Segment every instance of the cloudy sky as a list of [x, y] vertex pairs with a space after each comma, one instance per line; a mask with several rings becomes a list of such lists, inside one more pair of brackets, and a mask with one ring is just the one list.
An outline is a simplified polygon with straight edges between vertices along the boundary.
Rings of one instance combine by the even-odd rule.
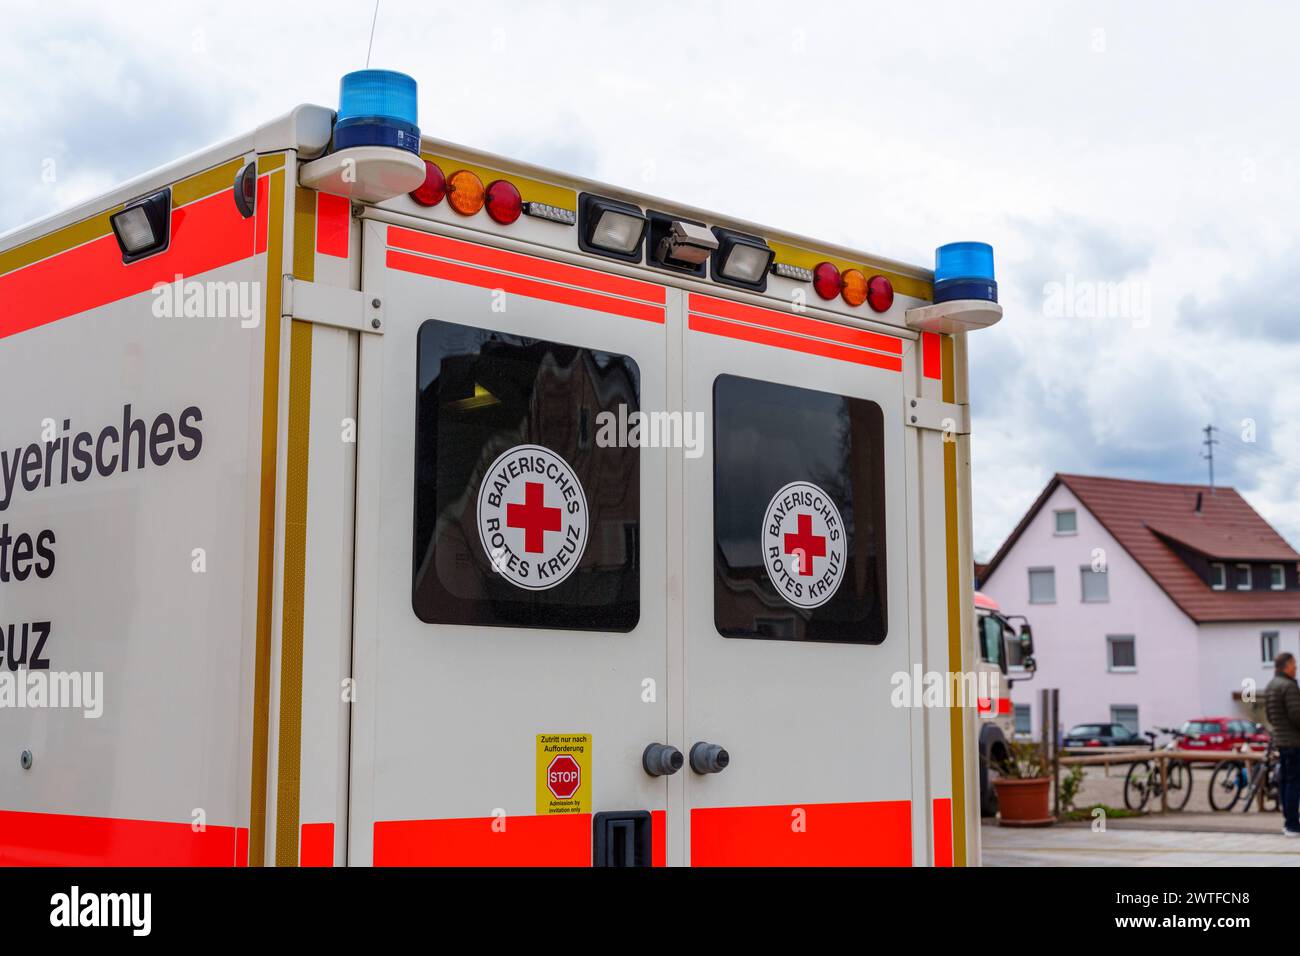
[[[866, 250], [929, 265], [935, 244], [969, 237], [994, 243], [1005, 319], [972, 339], [976, 554], [987, 558], [1055, 470], [1185, 482], [1205, 481], [1202, 426], [1217, 425], [1216, 477], [1238, 488], [1295, 545], [1300, 545], [1300, 248], [1293, 225], [1300, 217], [1300, 70], [1293, 51], [1300, 10], [1267, 3], [1214, 4], [1053, 3], [667, 2], [647, 4], [381, 0], [371, 64], [411, 72], [419, 81], [421, 125], [428, 133]], [[147, 2], [124, 4], [0, 0], [0, 231], [52, 212], [126, 178], [257, 124], [303, 101], [334, 105], [339, 75], [365, 64], [372, 0], [304, 4]]]

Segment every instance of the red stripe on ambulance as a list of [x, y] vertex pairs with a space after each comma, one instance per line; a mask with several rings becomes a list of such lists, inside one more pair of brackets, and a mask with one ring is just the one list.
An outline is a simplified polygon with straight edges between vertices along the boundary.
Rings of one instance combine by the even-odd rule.
[[387, 265], [392, 268], [488, 289], [498, 289], [538, 299], [662, 324], [664, 320], [664, 308], [503, 273], [488, 271], [468, 266], [390, 249], [387, 254]]
[[951, 867], [953, 863], [953, 824], [951, 802], [951, 798], [935, 798], [933, 802], [933, 819], [934, 867]]
[[690, 312], [766, 327], [776, 330], [825, 339], [856, 347], [875, 350], [902, 355], [902, 340], [896, 337], [793, 314], [770, 310], [699, 294], [692, 293], [689, 297]]
[[900, 372], [902, 368], [901, 358], [799, 336], [712, 318], [692, 313], [689, 318], [689, 326], [692, 330], [783, 349]]
[[691, 809], [691, 864], [695, 866], [908, 866], [912, 864], [911, 801], [894, 801]]
[[255, 247], [255, 220], [241, 217], [227, 190], [177, 209], [172, 214], [170, 247], [164, 252], [134, 264], [124, 265], [116, 238], [110, 234], [0, 277], [0, 339], [152, 289], [158, 283], [173, 283], [177, 274], [191, 277], [253, 255]]
[[209, 825], [202, 831], [195, 831], [190, 822], [164, 822], [16, 811], [0, 811], [0, 864], [10, 866], [233, 866], [239, 856], [237, 844], [239, 833], [235, 827]]
[[590, 814], [558, 814], [554, 815], [431, 820], [377, 821], [374, 826], [373, 863], [377, 866], [560, 866], [579, 867], [592, 865], [592, 818]]
[[388, 245], [392, 247], [522, 275], [624, 297], [662, 306], [666, 303], [666, 290], [663, 286], [495, 248], [391, 226], [388, 231]]

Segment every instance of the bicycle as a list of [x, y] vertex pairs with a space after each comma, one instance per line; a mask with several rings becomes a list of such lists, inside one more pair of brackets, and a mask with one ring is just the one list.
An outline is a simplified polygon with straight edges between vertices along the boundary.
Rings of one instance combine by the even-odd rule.
[[1277, 812], [1279, 805], [1279, 763], [1275, 749], [1270, 742], [1263, 760], [1247, 763], [1241, 760], [1225, 759], [1216, 764], [1212, 773], [1209, 786], [1209, 799], [1212, 809], [1219, 811], [1230, 811], [1243, 799], [1242, 812], [1248, 812], [1259, 795], [1262, 809], [1267, 812]]
[[[1125, 806], [1130, 810], [1143, 811], [1152, 798], [1159, 799], [1164, 793], [1166, 808], [1180, 812], [1188, 803], [1193, 785], [1191, 765], [1183, 759], [1161, 760], [1142, 760], [1131, 764], [1125, 778], [1124, 789]], [[1172, 738], [1160, 750], [1176, 750], [1177, 730], [1158, 726], [1155, 730]], [[1156, 732], [1148, 731], [1143, 734], [1149, 738], [1151, 751], [1156, 751]]]

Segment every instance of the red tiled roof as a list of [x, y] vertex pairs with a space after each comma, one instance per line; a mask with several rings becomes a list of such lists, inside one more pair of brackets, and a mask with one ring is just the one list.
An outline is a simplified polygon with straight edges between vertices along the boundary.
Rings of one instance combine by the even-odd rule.
[[[1059, 484], [1065, 485], [1174, 602], [1192, 619], [1199, 622], [1300, 620], [1300, 592], [1213, 590], [1169, 545], [1171, 540], [1213, 559], [1300, 562], [1300, 555], [1232, 488], [1216, 488], [1212, 495], [1208, 486], [1163, 483], [1076, 475], [1056, 474], [990, 562], [981, 581], [993, 571]], [[1201, 514], [1195, 513], [1198, 493], [1201, 497]]]

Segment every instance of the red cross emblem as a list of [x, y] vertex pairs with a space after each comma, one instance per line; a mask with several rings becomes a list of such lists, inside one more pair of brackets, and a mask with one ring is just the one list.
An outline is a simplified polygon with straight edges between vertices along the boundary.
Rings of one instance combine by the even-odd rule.
[[562, 529], [561, 508], [546, 506], [544, 502], [545, 488], [541, 482], [526, 482], [525, 493], [525, 500], [524, 504], [512, 503], [507, 505], [507, 526], [514, 528], [522, 528], [525, 533], [525, 551], [535, 553], [544, 553], [544, 532], [549, 531], [556, 532]]
[[784, 534], [784, 551], [788, 554], [794, 554], [799, 562], [799, 575], [808, 576], [813, 575], [813, 558], [826, 556], [826, 537], [812, 533], [812, 515], [800, 513], [797, 517], [797, 532]]

